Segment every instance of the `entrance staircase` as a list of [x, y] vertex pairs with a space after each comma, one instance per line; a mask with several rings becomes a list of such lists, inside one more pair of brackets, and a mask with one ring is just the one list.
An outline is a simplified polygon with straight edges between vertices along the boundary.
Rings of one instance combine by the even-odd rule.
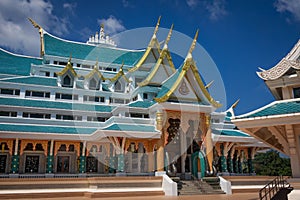
[[12, 178], [0, 180], [0, 199], [14, 199], [33, 198], [38, 199], [56, 197], [63, 197], [70, 198], [74, 197], [99, 198], [140, 196], [141, 198], [145, 196], [165, 196], [162, 187], [162, 177], [98, 177], [96, 178], [34, 178], [14, 179]]
[[178, 195], [194, 195], [213, 194], [226, 194], [220, 189], [219, 178], [217, 177], [210, 177], [204, 178], [201, 180], [180, 180], [180, 178], [176, 178], [172, 177], [173, 181], [177, 182], [178, 191]]

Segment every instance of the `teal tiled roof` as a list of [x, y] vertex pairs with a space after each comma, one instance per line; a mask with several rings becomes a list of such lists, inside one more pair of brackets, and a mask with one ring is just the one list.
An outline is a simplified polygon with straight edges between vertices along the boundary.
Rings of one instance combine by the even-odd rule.
[[153, 126], [140, 125], [134, 124], [112, 124], [111, 126], [107, 127], [104, 129], [102, 130], [108, 130], [123, 131], [127, 131], [144, 132], [158, 132], [154, 129], [156, 128]]
[[282, 100], [284, 101], [276, 101], [256, 111], [248, 113], [248, 114], [237, 116], [236, 119], [250, 118], [257, 117], [269, 116], [276, 115], [291, 114], [296, 113], [300, 113], [300, 99], [294, 99], [290, 101]]
[[1, 80], [0, 81], [8, 82], [19, 83], [33, 85], [53, 86], [57, 86], [57, 79], [55, 78], [37, 77], [31, 76], [27, 76], [29, 77], [18, 77], [9, 79]]
[[250, 137], [250, 136], [239, 130], [231, 129], [225, 129], [223, 130], [213, 130], [213, 134], [214, 133], [218, 135], [227, 136], [242, 137]]
[[42, 64], [42, 59], [36, 58], [26, 57], [12, 54], [7, 52], [0, 48], [0, 73], [3, 74], [10, 74], [26, 76], [29, 75], [31, 66], [31, 64]]
[[69, 57], [71, 53], [73, 58], [85, 60], [90, 60], [102, 62], [107, 63], [122, 64], [123, 61], [125, 65], [133, 66], [143, 55], [145, 51], [131, 51], [114, 48], [95, 46], [82, 43], [77, 43], [60, 39], [53, 36], [47, 33], [44, 34], [45, 48], [45, 54], [50, 55], [64, 57]]
[[151, 101], [136, 101], [131, 103], [130, 102], [129, 107], [135, 107], [144, 108], [148, 108], [155, 104], [155, 102]]
[[0, 96], [0, 105], [14, 106], [29, 107], [39, 108], [58, 109], [72, 110], [85, 111], [106, 112], [111, 112], [114, 107], [113, 106], [103, 105], [85, 104], [75, 103], [61, 102], [53, 101], [49, 101], [33, 100], [27, 99], [7, 98], [1, 98]]
[[51, 133], [70, 134], [91, 134], [97, 130], [98, 129], [92, 128], [73, 127], [69, 127], [49, 126], [40, 126], [32, 125], [14, 124], [0, 124], [0, 131], [13, 132], [26, 132], [33, 133], [31, 132], [40, 133]]

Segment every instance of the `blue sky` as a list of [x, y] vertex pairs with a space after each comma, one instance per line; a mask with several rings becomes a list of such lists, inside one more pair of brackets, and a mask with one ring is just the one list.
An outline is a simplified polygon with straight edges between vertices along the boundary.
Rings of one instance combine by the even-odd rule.
[[227, 97], [227, 107], [238, 99], [242, 99], [236, 109], [236, 113], [241, 114], [253, 110], [274, 100], [263, 81], [255, 74], [259, 67], [270, 69], [284, 57], [298, 40], [300, 35], [300, 0], [254, 0], [250, 1], [226, 0], [158, 0], [149, 1], [113, 0], [108, 1], [86, 0], [73, 1], [67, 0], [0, 0], [0, 46], [11, 51], [28, 55], [38, 55], [39, 49], [39, 38], [37, 32], [26, 19], [30, 17], [37, 21], [44, 29], [53, 34], [66, 39], [85, 42], [89, 36], [99, 30], [99, 24], [104, 23], [107, 31], [111, 35], [123, 31], [143, 27], [154, 27], [159, 15], [163, 16], [160, 27], [169, 28], [174, 22], [174, 29], [191, 37], [195, 34], [196, 29], [200, 29], [198, 41], [214, 60], [222, 76], [225, 86]]

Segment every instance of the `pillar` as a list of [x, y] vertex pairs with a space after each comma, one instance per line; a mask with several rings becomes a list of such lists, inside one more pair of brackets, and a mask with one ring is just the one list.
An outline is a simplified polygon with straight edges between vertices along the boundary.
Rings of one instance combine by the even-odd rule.
[[54, 157], [53, 153], [54, 145], [54, 140], [51, 140], [50, 143], [50, 147], [49, 152], [47, 158], [47, 166], [46, 173], [53, 173], [53, 169]]
[[234, 160], [235, 164], [235, 171], [236, 173], [240, 173], [240, 150], [237, 150], [236, 153], [235, 162]]
[[252, 149], [250, 148], [248, 148], [248, 158], [247, 163], [248, 167], [248, 171], [250, 174], [254, 173], [253, 165], [252, 160]]
[[148, 155], [148, 170], [149, 172], [153, 172], [154, 170], [154, 152], [149, 152]]
[[206, 155], [209, 167], [209, 173], [212, 174], [213, 174], [213, 148], [212, 135], [211, 130], [209, 127], [208, 130], [206, 134], [205, 140], [206, 144]]
[[160, 172], [164, 171], [164, 149], [162, 144], [161, 144], [158, 149], [157, 152], [157, 171], [161, 171]]
[[220, 149], [221, 147], [221, 155], [220, 159], [221, 163], [221, 172], [228, 172], [227, 167], [227, 162], [224, 151], [224, 144], [221, 144]]
[[82, 152], [80, 158], [79, 172], [81, 173], [85, 173], [86, 171], [86, 141], [84, 141], [83, 144], [82, 148]]
[[231, 156], [228, 156], [228, 170], [230, 173], [234, 173], [233, 166], [233, 160]]
[[124, 172], [124, 154], [117, 154], [117, 171], [120, 172]]
[[19, 140], [17, 137], [15, 141], [15, 146], [14, 153], [12, 157], [11, 172], [14, 173], [18, 173], [19, 169], [19, 154], [18, 156], [19, 148]]
[[231, 150], [230, 151], [230, 155], [229, 153], [228, 159], [229, 171], [230, 173], [234, 173], [234, 163], [232, 162], [234, 162], [233, 158], [234, 160], [235, 146], [232, 146]]
[[242, 166], [243, 162], [243, 155], [241, 151], [240, 153], [238, 167], [239, 165], [239, 173], [243, 173], [243, 164]]

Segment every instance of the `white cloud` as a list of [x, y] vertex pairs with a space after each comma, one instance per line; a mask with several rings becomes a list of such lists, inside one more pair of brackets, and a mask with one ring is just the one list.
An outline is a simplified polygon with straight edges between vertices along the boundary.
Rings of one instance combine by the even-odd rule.
[[59, 36], [63, 34], [68, 33], [68, 20], [65, 18], [60, 18], [52, 13], [53, 9], [53, 5], [48, 1], [40, 0], [1, 0], [0, 3], [0, 46], [7, 48], [15, 52], [38, 56], [40, 43], [38, 31], [34, 28], [28, 20], [28, 17], [32, 18], [46, 30], [50, 31], [55, 34]]
[[69, 10], [71, 14], [72, 12], [73, 16], [75, 14], [75, 10], [77, 6], [77, 3], [64, 3], [63, 6], [63, 8], [68, 10], [68, 12]]
[[288, 12], [294, 17], [296, 21], [300, 21], [300, 0], [277, 0], [274, 4], [275, 7], [277, 11], [281, 13]]
[[225, 8], [225, 4], [226, 4], [225, 0], [214, 0], [212, 1], [206, 1], [205, 3], [205, 7], [207, 11], [208, 11], [210, 15], [210, 19], [213, 20], [217, 20], [226, 15], [227, 15], [227, 12]]
[[225, 8], [226, 1], [224, 0], [201, 0], [203, 1], [197, 0], [186, 0], [187, 5], [192, 9], [194, 9], [198, 7], [201, 7], [207, 11], [211, 20], [217, 20], [226, 15], [227, 15], [227, 12]]
[[194, 8], [198, 5], [199, 1], [197, 0], [186, 0], [187, 5], [192, 8]]
[[99, 19], [97, 20], [99, 24], [104, 24], [104, 29], [106, 34], [114, 34], [118, 32], [120, 32], [126, 30], [126, 29], [123, 25], [121, 20], [116, 19], [112, 14], [109, 18], [105, 19]]

